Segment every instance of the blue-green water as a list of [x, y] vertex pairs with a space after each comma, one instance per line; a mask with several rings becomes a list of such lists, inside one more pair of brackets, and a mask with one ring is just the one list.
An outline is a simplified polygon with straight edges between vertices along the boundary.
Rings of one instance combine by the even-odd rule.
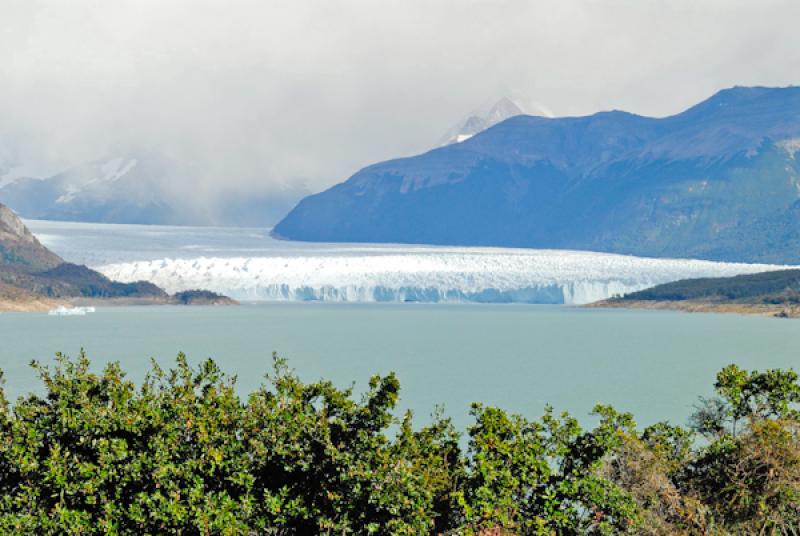
[[363, 388], [371, 374], [397, 371], [402, 385], [401, 407], [413, 409], [424, 420], [436, 404], [442, 404], [460, 427], [467, 423], [469, 404], [477, 400], [535, 417], [547, 403], [585, 419], [594, 404], [600, 401], [634, 413], [641, 425], [664, 419], [684, 423], [699, 395], [709, 395], [716, 370], [732, 361], [748, 368], [800, 367], [800, 321], [730, 315], [586, 309], [557, 306], [497, 305], [346, 304], [248, 304], [240, 307], [135, 307], [103, 308], [84, 317], [52, 317], [45, 314], [0, 313], [0, 367], [6, 372], [6, 392], [11, 398], [40, 387], [28, 365], [31, 358], [50, 363], [56, 350], [75, 355], [83, 346], [97, 365], [118, 359], [133, 379], [141, 379], [152, 357], [167, 365], [182, 350], [194, 361], [213, 356], [226, 371], [236, 375], [243, 394], [259, 384], [270, 367], [272, 350], [290, 359], [290, 365], [307, 381], [328, 377], [343, 387], [355, 381], [357, 390]]

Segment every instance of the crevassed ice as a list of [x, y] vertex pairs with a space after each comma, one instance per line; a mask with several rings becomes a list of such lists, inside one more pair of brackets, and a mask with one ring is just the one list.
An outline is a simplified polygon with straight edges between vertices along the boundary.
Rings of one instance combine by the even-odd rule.
[[303, 255], [256, 257], [207, 257], [152, 260], [109, 264], [97, 268], [107, 276], [120, 281], [148, 280], [172, 292], [200, 288], [211, 290], [242, 300], [267, 301], [412, 302], [458, 302], [462, 301], [508, 303], [584, 304], [663, 283], [691, 277], [716, 277], [787, 268], [775, 265], [726, 263], [679, 259], [657, 259], [577, 251], [478, 249], [463, 248], [456, 250], [415, 250], [362, 255], [343, 250], [333, 255]]

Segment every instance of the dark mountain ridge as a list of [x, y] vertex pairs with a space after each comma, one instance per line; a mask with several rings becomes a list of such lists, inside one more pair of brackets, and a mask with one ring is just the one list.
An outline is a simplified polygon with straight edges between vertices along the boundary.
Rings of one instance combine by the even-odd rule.
[[789, 263], [800, 262], [800, 164], [794, 157], [800, 146], [800, 88], [737, 87], [723, 91], [679, 114], [663, 118], [651, 118], [620, 111], [602, 112], [586, 117], [549, 118], [517, 115], [467, 140], [416, 156], [372, 165], [325, 192], [307, 197], [275, 228], [275, 235], [296, 240], [362, 242], [387, 242], [582, 249], [652, 256], [695, 257], [708, 259]]

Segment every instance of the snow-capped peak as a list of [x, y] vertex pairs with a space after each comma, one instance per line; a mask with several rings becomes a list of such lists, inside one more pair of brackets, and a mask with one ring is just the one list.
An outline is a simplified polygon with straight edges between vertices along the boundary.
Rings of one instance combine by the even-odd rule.
[[463, 142], [476, 134], [512, 117], [527, 114], [534, 115], [553, 116], [546, 108], [537, 104], [530, 110], [518, 101], [504, 97], [488, 107], [480, 108], [472, 112], [469, 116], [447, 132], [440, 140], [440, 145], [446, 145]]
[[511, 117], [525, 113], [522, 107], [507, 97], [504, 97], [494, 104], [485, 115], [484, 118], [489, 122], [494, 123], [499, 122]]

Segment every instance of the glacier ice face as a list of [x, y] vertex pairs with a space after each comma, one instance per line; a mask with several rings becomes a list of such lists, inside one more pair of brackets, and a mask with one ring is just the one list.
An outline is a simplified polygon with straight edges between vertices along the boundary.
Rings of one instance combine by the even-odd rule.
[[429, 247], [421, 248], [398, 246], [366, 248], [362, 251], [357, 247], [321, 245], [317, 251], [312, 246], [290, 255], [225, 257], [167, 258], [105, 264], [96, 268], [108, 277], [122, 281], [148, 280], [172, 292], [203, 287], [245, 301], [429, 302], [483, 302], [506, 303], [582, 304], [684, 278], [726, 276], [785, 268], [779, 266], [713, 262], [681, 259], [657, 259], [598, 253], [573, 251]]
[[693, 277], [724, 276], [786, 268], [782, 266], [741, 264], [677, 259], [657, 259], [578, 251], [373, 244], [337, 244], [273, 240], [264, 229], [94, 224], [27, 220], [27, 224], [45, 245], [72, 262], [87, 264], [114, 279], [125, 281], [149, 280], [172, 292], [202, 287], [244, 301], [303, 301], [314, 300], [360, 302], [502, 302], [564, 304], [582, 304], [676, 280]]

